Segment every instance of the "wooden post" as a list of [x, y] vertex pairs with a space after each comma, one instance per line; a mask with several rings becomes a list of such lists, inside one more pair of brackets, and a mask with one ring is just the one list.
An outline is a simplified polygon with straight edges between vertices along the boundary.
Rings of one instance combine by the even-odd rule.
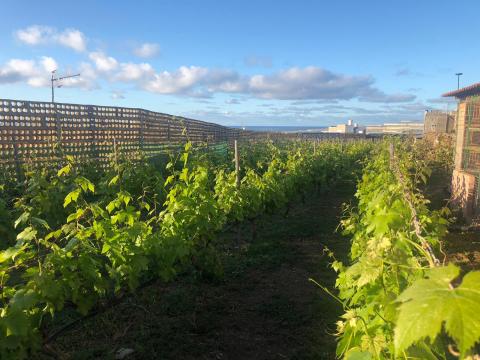
[[89, 127], [91, 132], [90, 137], [91, 142], [90, 146], [91, 150], [91, 156], [97, 160], [98, 161], [100, 161], [99, 156], [100, 158], [97, 146], [97, 131], [95, 122], [95, 118], [93, 106], [89, 105], [87, 108], [87, 114], [89, 121]]
[[[17, 179], [20, 180], [21, 174], [21, 166], [18, 152], [17, 135], [17, 130], [18, 132], [16, 120], [15, 122], [12, 116], [11, 120], [11, 124], [12, 128], [11, 135], [14, 157], [14, 161], [16, 174]], [[12, 114], [13, 110], [12, 109], [12, 103], [13, 102], [9, 101], [8, 105], [9, 109], [7, 113]]]
[[117, 150], [116, 138], [114, 136], [113, 138], [113, 144], [114, 158], [114, 162], [116, 167], [118, 167], [118, 163]]
[[61, 147], [62, 135], [62, 131], [61, 122], [58, 111], [57, 110], [57, 105], [55, 104], [53, 104], [53, 110], [52, 110], [54, 114], [56, 127], [57, 145], [59, 147]]
[[234, 141], [234, 145], [235, 163], [236, 183], [237, 188], [241, 187], [240, 186], [240, 170], [239, 161], [238, 144], [236, 138]]
[[145, 124], [145, 120], [143, 112], [143, 110], [138, 110], [138, 116], [140, 124], [139, 135], [139, 147], [140, 151], [143, 151], [144, 149], [144, 140]]
[[393, 169], [394, 155], [394, 147], [393, 143], [391, 143], [389, 144], [390, 160], [390, 169]]
[[170, 118], [168, 117], [166, 118], [167, 126], [167, 141], [170, 142]]

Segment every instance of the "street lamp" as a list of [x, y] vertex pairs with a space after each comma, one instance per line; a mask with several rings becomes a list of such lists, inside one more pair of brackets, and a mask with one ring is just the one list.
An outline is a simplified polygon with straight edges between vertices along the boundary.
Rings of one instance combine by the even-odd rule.
[[459, 72], [459, 73], [454, 74], [457, 76], [457, 89], [459, 89], [460, 80], [460, 76], [464, 74], [462, 73]]
[[[56, 78], [55, 76], [56, 70], [53, 70], [51, 73], [51, 102], [54, 103], [54, 93], [55, 83], [64, 79], [76, 77], [80, 76], [80, 74], [78, 74], [66, 76]], [[61, 87], [61, 85], [60, 85], [56, 87]]]

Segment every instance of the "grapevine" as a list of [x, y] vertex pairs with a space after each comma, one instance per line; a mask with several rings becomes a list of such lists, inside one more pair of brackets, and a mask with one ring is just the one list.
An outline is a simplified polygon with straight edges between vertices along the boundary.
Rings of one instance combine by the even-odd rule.
[[82, 314], [92, 313], [102, 303], [113, 301], [153, 279], [172, 280], [178, 273], [193, 270], [221, 277], [221, 267], [215, 249], [216, 235], [226, 224], [254, 218], [263, 213], [283, 208], [303, 194], [314, 189], [325, 190], [338, 179], [352, 176], [372, 147], [369, 142], [324, 142], [313, 151], [312, 143], [296, 141], [282, 144], [267, 142], [243, 147], [245, 163], [241, 168], [240, 187], [236, 183], [236, 176], [231, 164], [223, 162], [225, 155], [213, 155], [188, 143], [181, 154], [174, 154], [166, 166], [160, 167], [140, 153], [136, 159], [123, 160], [121, 154], [113, 153], [111, 166], [103, 170], [90, 163], [67, 157], [60, 168], [26, 169], [24, 181], [13, 185], [0, 203], [0, 210], [7, 214], [2, 232], [6, 238], [6, 245], [0, 253], [0, 358], [5, 359], [22, 359], [41, 349], [48, 336], [44, 325], [66, 307], [74, 307]]
[[348, 215], [342, 222], [344, 232], [352, 237], [350, 260], [348, 264], [335, 260], [332, 265], [338, 275], [336, 283], [338, 299], [343, 305], [345, 312], [337, 324], [338, 347], [336, 356], [348, 359], [446, 359], [454, 354], [462, 359], [472, 358], [476, 353], [474, 345], [480, 339], [480, 318], [477, 311], [480, 306], [480, 272], [473, 271], [461, 277], [459, 268], [452, 264], [446, 265], [440, 262], [441, 241], [447, 230], [449, 214], [447, 209], [432, 211], [428, 208], [428, 201], [418, 189], [430, 174], [428, 162], [416, 146], [406, 142], [396, 142], [395, 145], [384, 144], [366, 166], [356, 194], [358, 201], [357, 208], [349, 210]]

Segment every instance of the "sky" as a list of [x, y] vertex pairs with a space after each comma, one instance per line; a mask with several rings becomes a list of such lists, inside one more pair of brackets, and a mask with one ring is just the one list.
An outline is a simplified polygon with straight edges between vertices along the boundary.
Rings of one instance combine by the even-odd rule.
[[238, 1], [144, 1], [96, 0], [68, 1], [38, 1], [2, 0], [0, 6], [0, 99], [50, 101], [50, 73], [56, 69], [59, 76], [80, 73], [79, 77], [63, 80], [56, 92], [56, 102], [136, 107], [229, 125], [246, 126], [259, 125], [324, 126], [353, 120], [361, 124], [422, 120], [425, 109], [454, 110], [456, 103], [440, 95], [457, 87], [456, 72], [462, 72], [461, 87], [480, 81], [480, 55], [478, 18], [480, 1], [413, 0], [285, 1], [242, 0]]

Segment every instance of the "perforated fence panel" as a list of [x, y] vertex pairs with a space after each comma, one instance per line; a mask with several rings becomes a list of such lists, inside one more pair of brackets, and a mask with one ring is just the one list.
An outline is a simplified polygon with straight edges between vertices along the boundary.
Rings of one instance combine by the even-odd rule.
[[17, 166], [25, 161], [47, 161], [57, 156], [60, 148], [62, 154], [105, 160], [112, 150], [114, 144], [124, 152], [143, 150], [148, 154], [155, 154], [185, 141], [215, 143], [226, 142], [247, 136], [247, 132], [211, 123], [134, 108], [109, 107], [88, 105], [37, 102], [0, 99], [0, 161], [3, 166]]
[[463, 137], [463, 141], [457, 141], [457, 153], [461, 153], [462, 158], [461, 169], [469, 172], [474, 173], [478, 176], [480, 173], [480, 104], [476, 101], [472, 101], [461, 104], [459, 111], [459, 116], [464, 116], [464, 125], [460, 130], [459, 137]]
[[142, 109], [75, 104], [0, 99], [0, 165], [4, 168], [16, 169], [17, 173], [24, 162], [40, 163], [58, 159], [66, 155], [97, 160], [101, 164], [107, 161], [114, 148], [125, 156], [141, 151], [148, 155], [155, 155], [177, 147], [187, 141], [211, 145], [220, 144], [232, 144], [234, 139], [251, 141], [270, 139], [311, 139], [356, 138], [350, 134], [256, 132], [227, 127], [216, 124]]

